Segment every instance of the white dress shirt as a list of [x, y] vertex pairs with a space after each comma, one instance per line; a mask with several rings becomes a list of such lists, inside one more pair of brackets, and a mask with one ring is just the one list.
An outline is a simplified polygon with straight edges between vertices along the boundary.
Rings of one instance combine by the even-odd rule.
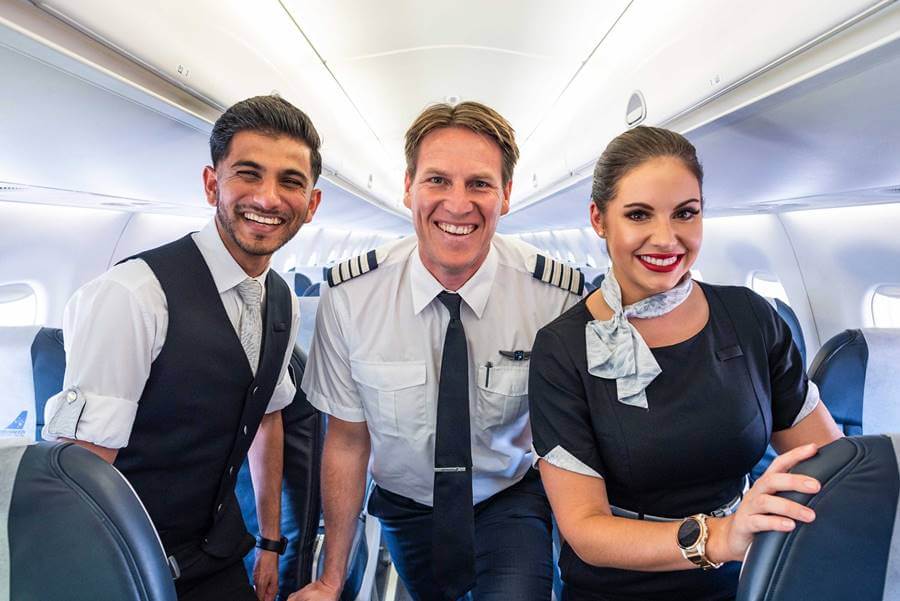
[[[87, 441], [114, 450], [127, 446], [141, 397], [153, 363], [163, 347], [166, 338], [168, 315], [166, 297], [159, 282], [148, 265], [139, 259], [120, 264], [78, 289], [65, 307], [63, 328], [67, 362], [62, 392], [50, 398], [45, 406], [45, 425], [41, 436], [48, 440], [64, 437]], [[212, 220], [199, 232], [191, 234], [209, 269], [231, 324], [238, 333], [243, 305], [236, 286], [248, 276], [227, 250]], [[293, 346], [289, 344], [276, 387], [266, 410], [267, 414], [279, 410], [292, 403], [296, 389], [290, 377], [285, 377]], [[73, 392], [82, 396], [85, 404], [80, 416], [73, 420], [60, 420], [65, 426], [50, 424], [69, 394]], [[291, 341], [296, 338], [298, 323], [298, 305], [296, 297], [291, 293], [292, 313]], [[267, 270], [255, 279], [262, 284], [264, 301]]]
[[[378, 268], [325, 290], [320, 301], [313, 341], [302, 385], [310, 402], [319, 409], [344, 421], [367, 422], [372, 441], [374, 479], [382, 488], [432, 506], [435, 426], [441, 355], [450, 314], [436, 297], [444, 288], [422, 264], [414, 235], [377, 251]], [[472, 445], [474, 502], [481, 502], [518, 481], [530, 467], [531, 446], [527, 396], [529, 361], [506, 357], [500, 352], [530, 351], [537, 330], [580, 300], [580, 296], [532, 277], [537, 249], [520, 241], [496, 235], [483, 266], [457, 291], [462, 298], [461, 316], [467, 340]]]

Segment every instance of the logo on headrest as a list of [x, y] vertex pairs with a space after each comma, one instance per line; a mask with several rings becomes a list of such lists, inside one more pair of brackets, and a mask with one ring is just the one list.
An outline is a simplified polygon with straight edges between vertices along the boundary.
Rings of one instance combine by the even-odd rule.
[[25, 437], [25, 425], [28, 412], [24, 410], [10, 423], [4, 428], [0, 430], [0, 437]]

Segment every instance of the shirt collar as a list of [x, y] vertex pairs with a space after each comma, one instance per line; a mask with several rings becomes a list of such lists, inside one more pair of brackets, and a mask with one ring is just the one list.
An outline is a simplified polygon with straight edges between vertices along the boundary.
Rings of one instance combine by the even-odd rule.
[[[480, 320], [491, 292], [498, 265], [497, 253], [492, 243], [488, 253], [483, 263], [476, 272], [457, 292], [463, 300]], [[414, 313], [418, 315], [427, 305], [431, 303], [444, 288], [442, 284], [429, 272], [422, 262], [417, 248], [411, 253], [411, 275], [410, 279]]]
[[[194, 235], [194, 239], [209, 269], [217, 289], [220, 294], [235, 287], [249, 276], [235, 260], [223, 243], [213, 218], [204, 228]], [[270, 267], [267, 267], [260, 275], [254, 278], [265, 288], [265, 280]]]

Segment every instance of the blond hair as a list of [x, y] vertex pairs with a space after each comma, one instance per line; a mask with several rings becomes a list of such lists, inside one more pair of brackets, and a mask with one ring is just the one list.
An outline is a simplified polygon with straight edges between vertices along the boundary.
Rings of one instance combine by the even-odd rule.
[[500, 147], [502, 155], [502, 177], [504, 186], [511, 180], [514, 168], [519, 156], [519, 151], [515, 141], [513, 128], [499, 113], [487, 106], [473, 101], [465, 101], [454, 106], [444, 103], [431, 105], [417, 117], [405, 134], [405, 151], [407, 166], [407, 173], [412, 177], [415, 173], [419, 146], [427, 134], [437, 129], [449, 127], [462, 127], [491, 138]]

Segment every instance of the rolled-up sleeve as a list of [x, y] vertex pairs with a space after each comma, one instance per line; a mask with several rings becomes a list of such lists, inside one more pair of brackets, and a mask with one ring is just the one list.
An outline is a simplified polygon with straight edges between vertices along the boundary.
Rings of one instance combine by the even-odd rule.
[[352, 375], [347, 340], [345, 336], [345, 328], [352, 328], [345, 307], [342, 291], [337, 288], [326, 288], [323, 293], [317, 310], [315, 330], [305, 371], [302, 386], [310, 403], [318, 409], [342, 420], [353, 422], [362, 422], [366, 420], [361, 396]]
[[586, 394], [578, 369], [570, 357], [565, 345], [553, 331], [545, 328], [538, 332], [533, 347], [529, 377], [529, 398], [535, 462], [541, 459], [557, 467], [584, 475], [602, 478], [605, 470], [594, 435]]
[[[130, 261], [80, 288], [68, 303], [64, 315], [63, 327], [67, 360], [63, 390], [49, 399], [45, 407], [45, 424], [42, 435], [45, 439], [69, 438], [86, 441], [106, 448], [117, 449], [127, 446], [137, 411], [138, 403], [150, 372], [150, 368], [166, 333], [165, 299], [158, 282], [143, 261]], [[136, 288], [121, 283], [115, 276], [127, 272], [140, 282]], [[155, 296], [155, 303], [163, 309], [162, 317], [146, 300]]]

